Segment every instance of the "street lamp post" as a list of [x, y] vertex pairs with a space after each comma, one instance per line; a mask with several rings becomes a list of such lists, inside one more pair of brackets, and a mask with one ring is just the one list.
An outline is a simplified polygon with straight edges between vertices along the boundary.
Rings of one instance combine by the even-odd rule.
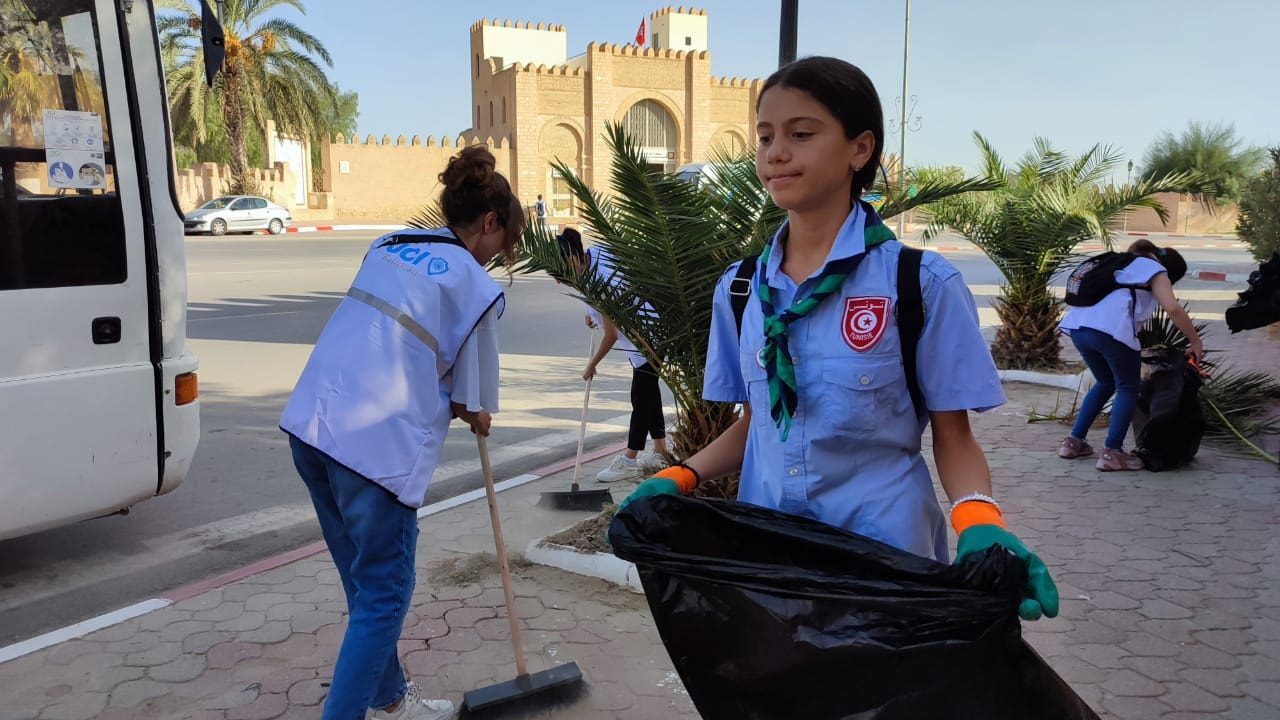
[[[900, 125], [900, 150], [898, 160], [898, 173], [900, 190], [905, 193], [906, 175], [905, 152], [907, 128], [908, 101], [909, 97], [908, 88], [909, 31], [910, 0], [905, 0], [904, 21], [904, 42], [902, 84], [902, 98], [899, 121]], [[900, 239], [905, 237], [905, 211], [899, 213], [898, 222], [898, 235]]]
[[779, 68], [796, 60], [797, 46], [798, 12], [798, 0], [781, 0], [779, 56]]
[[[1129, 160], [1127, 164], [1126, 185], [1126, 190], [1130, 184], [1132, 170], [1134, 164], [1132, 160]], [[1127, 226], [1129, 214], [1127, 210], [1124, 215], [1124, 231], [1127, 232]]]

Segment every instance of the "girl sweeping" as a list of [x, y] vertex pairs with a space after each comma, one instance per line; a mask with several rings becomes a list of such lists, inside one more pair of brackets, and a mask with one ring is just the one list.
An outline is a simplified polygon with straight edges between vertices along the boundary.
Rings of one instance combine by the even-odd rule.
[[[632, 408], [626, 449], [596, 475], [599, 482], [612, 483], [624, 480], [642, 480], [645, 475], [666, 467], [665, 419], [657, 371], [609, 319], [604, 317], [595, 308], [587, 307], [586, 323], [590, 328], [602, 328], [603, 336], [582, 374], [584, 382], [595, 376], [599, 364], [614, 348], [626, 352], [632, 368], [632, 381], [630, 395]], [[599, 246], [584, 251], [580, 233], [569, 227], [557, 239], [560, 251], [578, 273], [589, 272], [608, 280], [613, 270], [612, 259]], [[646, 441], [651, 437], [655, 449], [645, 453]]]
[[524, 223], [521, 207], [486, 146], [471, 146], [452, 158], [439, 178], [444, 187], [440, 203], [447, 226], [433, 230], [404, 231], [378, 239], [369, 250], [352, 285], [322, 333], [286, 407], [279, 425], [288, 433], [295, 466], [308, 489], [347, 598], [349, 620], [322, 715], [325, 720], [358, 720], [373, 708], [372, 718], [437, 720], [453, 716], [451, 702], [422, 698], [415, 683], [407, 682], [395, 650], [414, 589], [414, 562], [418, 529], [416, 509], [423, 505], [452, 417], [464, 420], [475, 434], [489, 435], [490, 413], [497, 410], [498, 353], [495, 323], [503, 308], [503, 293], [483, 267], [500, 252], [510, 259]]
[[[942, 486], [951, 502], [950, 521], [959, 536], [957, 560], [998, 543], [1024, 560], [1031, 574], [1018, 612], [1027, 620], [1058, 613], [1058, 594], [1044, 563], [1007, 530], [992, 490], [987, 462], [971, 431], [967, 412], [988, 410], [1006, 401], [980, 328], [974, 300], [957, 270], [936, 253], [925, 253], [919, 277], [925, 317], [918, 347], [916, 372], [925, 407], [915, 412], [900, 353], [895, 276], [902, 246], [861, 195], [872, 185], [883, 149], [883, 119], [879, 97], [865, 73], [839, 59], [815, 57], [789, 64], [766, 80], [757, 104], [758, 131], [757, 174], [773, 200], [789, 217], [762, 254], [747, 290], [735, 286], [736, 265], [729, 268], [716, 289], [704, 387], [705, 399], [743, 404], [742, 418], [702, 451], [641, 484], [631, 497], [691, 491], [696, 484], [742, 469], [738, 500], [812, 518], [942, 562], [948, 558], [946, 516], [939, 505], [920, 445], [925, 426], [932, 425], [933, 451]], [[749, 292], [740, 335], [732, 311], [731, 294]]]

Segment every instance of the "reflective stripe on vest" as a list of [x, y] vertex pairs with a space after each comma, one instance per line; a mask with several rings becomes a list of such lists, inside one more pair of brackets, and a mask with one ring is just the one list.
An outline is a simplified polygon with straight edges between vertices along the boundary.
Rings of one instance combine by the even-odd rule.
[[437, 339], [423, 326], [406, 313], [401, 310], [394, 305], [363, 290], [353, 287], [348, 290], [347, 296], [353, 299], [365, 304], [390, 318], [430, 348], [437, 357], [437, 368], [439, 373], [442, 377], [448, 370], [439, 354], [439, 345]]

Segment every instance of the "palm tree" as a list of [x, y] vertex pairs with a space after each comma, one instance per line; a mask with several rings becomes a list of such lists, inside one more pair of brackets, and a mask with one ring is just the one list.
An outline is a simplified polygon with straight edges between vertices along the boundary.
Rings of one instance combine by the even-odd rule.
[[[785, 212], [774, 205], [755, 174], [753, 159], [720, 157], [715, 163], [718, 177], [698, 188], [674, 175], [649, 171], [638, 145], [619, 125], [610, 125], [605, 133], [613, 155], [609, 196], [592, 189], [562, 162], [553, 163], [556, 174], [568, 184], [598, 246], [605, 248], [617, 262], [614, 280], [575, 273], [561, 257], [550, 231], [531, 223], [522, 240], [518, 272], [542, 271], [569, 283], [579, 297], [616, 323], [656, 368], [677, 403], [677, 423], [671, 439], [676, 457], [688, 457], [720, 434], [737, 419], [734, 406], [704, 401], [701, 397], [714, 290], [728, 264], [760, 250], [785, 217]], [[993, 187], [984, 181], [935, 179], [918, 183], [912, 198], [898, 185], [874, 189], [886, 197], [881, 211], [887, 216], [971, 190]], [[736, 479], [704, 492], [736, 497]]]
[[48, 23], [40, 22], [25, 3], [20, 0], [6, 0], [0, 27], [0, 127], [8, 127], [12, 136], [10, 144], [31, 147], [36, 146], [35, 124], [43, 109], [63, 107], [56, 74], [55, 37]]
[[208, 134], [206, 107], [211, 104], [221, 110], [233, 180], [232, 193], [251, 189], [245, 138], [250, 131], [265, 132], [267, 119], [273, 119], [281, 132], [300, 137], [310, 137], [323, 129], [325, 112], [337, 102], [330, 83], [317, 58], [331, 68], [332, 58], [318, 39], [287, 19], [266, 17], [274, 10], [285, 5], [306, 14], [302, 0], [225, 0], [221, 20], [225, 33], [225, 61], [212, 89], [206, 86], [200, 39], [201, 18], [196, 0], [159, 0], [158, 7], [177, 12], [157, 17], [171, 109], [177, 131], [188, 127], [195, 142], [203, 142]]
[[1191, 173], [1176, 173], [1157, 177], [1147, 176], [1124, 188], [1101, 184], [1119, 164], [1123, 156], [1111, 147], [1097, 145], [1075, 158], [1053, 149], [1046, 139], [1036, 138], [1034, 148], [1010, 169], [985, 137], [975, 131], [974, 138], [981, 152], [985, 176], [995, 184], [995, 190], [943, 199], [927, 208], [930, 224], [925, 237], [932, 237], [948, 226], [981, 249], [991, 259], [1006, 280], [993, 304], [1002, 323], [991, 350], [997, 365], [1007, 368], [1054, 368], [1060, 365], [1058, 327], [1062, 302], [1051, 292], [1051, 281], [1067, 262], [1078, 258], [1073, 248], [1084, 242], [1100, 237], [1106, 247], [1112, 248], [1111, 220], [1137, 207], [1152, 208], [1164, 221], [1168, 212], [1154, 197], [1157, 193], [1178, 192], [1198, 186], [1197, 177]]

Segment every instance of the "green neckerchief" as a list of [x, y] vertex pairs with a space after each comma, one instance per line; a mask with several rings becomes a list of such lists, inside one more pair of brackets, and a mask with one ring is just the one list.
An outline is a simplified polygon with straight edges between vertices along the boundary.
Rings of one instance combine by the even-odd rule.
[[[848, 276], [852, 274], [871, 249], [896, 238], [871, 206], [859, 200], [866, 217], [863, 230], [864, 252], [857, 255], [828, 262], [823, 269], [812, 292], [781, 312], [775, 310], [774, 291], [765, 279], [773, 244], [767, 245], [758, 262], [757, 293], [763, 312], [764, 343], [757, 358], [766, 370], [772, 419], [780, 429], [783, 442], [788, 439], [793, 417], [798, 407], [798, 395], [794, 365], [789, 351], [788, 330], [792, 323], [808, 315], [828, 297], [839, 290]], [[781, 240], [785, 244], [785, 234]]]

